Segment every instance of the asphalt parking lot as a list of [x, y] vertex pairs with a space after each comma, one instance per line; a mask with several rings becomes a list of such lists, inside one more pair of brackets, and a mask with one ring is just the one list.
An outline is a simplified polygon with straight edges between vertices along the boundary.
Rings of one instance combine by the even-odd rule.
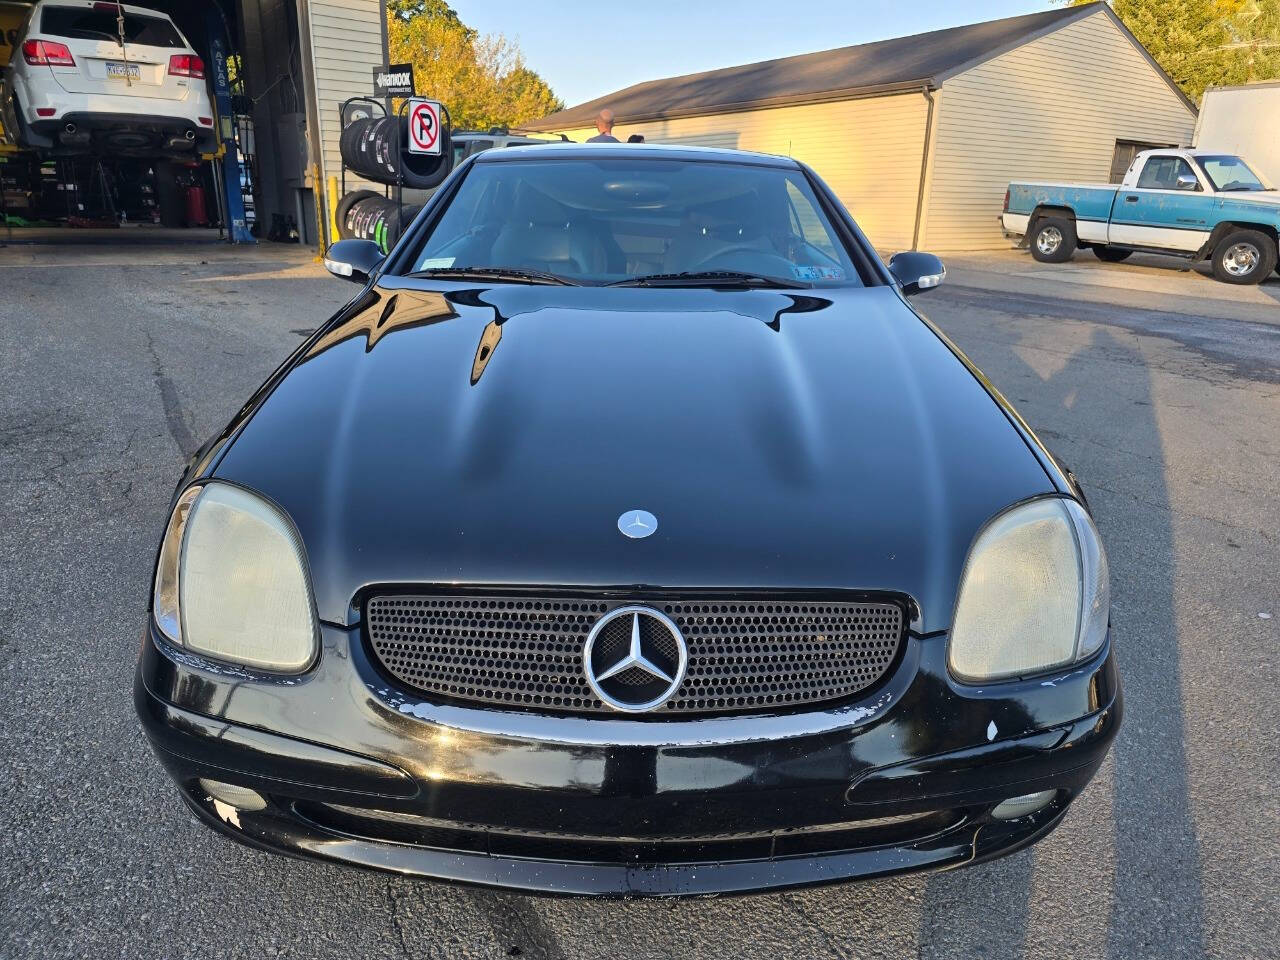
[[1065, 266], [1045, 267], [1016, 252], [950, 259], [948, 283], [918, 305], [964, 349], [1083, 481], [1111, 556], [1114, 630], [1125, 684], [1126, 721], [1110, 760], [1059, 830], [1033, 849], [973, 870], [747, 898], [629, 903], [542, 899], [465, 889], [267, 856], [215, 836], [185, 812], [138, 731], [129, 694], [151, 565], [169, 497], [185, 456], [226, 421], [283, 356], [356, 288], [326, 277], [309, 257], [267, 246], [257, 249], [0, 249], [0, 258], [0, 550], [0, 957], [628, 957], [1161, 957], [1275, 958], [1280, 936], [1280, 718], [1276, 663], [1280, 641], [1280, 277], [1258, 288], [1232, 288], [1158, 258], [1104, 265], [1085, 252]]

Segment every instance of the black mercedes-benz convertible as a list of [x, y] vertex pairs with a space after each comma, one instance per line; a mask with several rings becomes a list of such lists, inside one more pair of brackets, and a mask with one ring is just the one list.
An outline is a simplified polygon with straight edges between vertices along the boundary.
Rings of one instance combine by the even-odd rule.
[[556, 144], [482, 153], [458, 167], [385, 259], [371, 242], [342, 240], [328, 251], [328, 269], [361, 285], [354, 298], [313, 333], [194, 458], [176, 490], [158, 558], [134, 693], [142, 725], [188, 806], [208, 825], [254, 847], [427, 877], [544, 892], [620, 895], [734, 893], [977, 863], [1021, 849], [1052, 830], [1101, 764], [1122, 717], [1110, 632], [1107, 559], [1079, 485], [991, 385], [908, 300], [945, 279], [937, 257], [907, 252], [883, 265], [848, 213], [811, 169], [785, 158], [695, 148]]

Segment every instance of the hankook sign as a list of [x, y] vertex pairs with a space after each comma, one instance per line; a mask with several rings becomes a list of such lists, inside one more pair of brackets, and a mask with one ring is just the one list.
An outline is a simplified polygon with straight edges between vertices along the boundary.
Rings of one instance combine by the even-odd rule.
[[378, 96], [403, 96], [412, 97], [415, 93], [415, 83], [412, 63], [406, 63], [375, 67], [373, 71], [374, 94]]

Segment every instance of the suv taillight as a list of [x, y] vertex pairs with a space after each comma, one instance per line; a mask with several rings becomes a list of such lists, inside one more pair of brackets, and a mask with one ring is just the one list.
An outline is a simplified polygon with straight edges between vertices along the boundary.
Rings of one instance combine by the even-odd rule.
[[188, 54], [170, 56], [168, 71], [170, 75], [204, 78], [204, 64], [200, 57]]
[[74, 66], [75, 62], [68, 47], [62, 43], [45, 40], [26, 40], [23, 45], [22, 50], [25, 61], [31, 65], [66, 66]]
[[1003, 207], [1003, 211], [1008, 213], [1010, 204], [1010, 190], [1007, 188], [1004, 196]]

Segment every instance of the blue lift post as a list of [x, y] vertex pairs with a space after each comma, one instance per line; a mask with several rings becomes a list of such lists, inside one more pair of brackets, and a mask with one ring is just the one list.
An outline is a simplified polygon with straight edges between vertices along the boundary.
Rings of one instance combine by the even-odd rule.
[[210, 42], [211, 67], [219, 137], [224, 147], [224, 154], [220, 163], [228, 224], [228, 242], [253, 244], [257, 242], [248, 229], [242, 194], [240, 162], [234, 134], [234, 118], [227, 67], [228, 48], [225, 38], [226, 23], [216, 3], [210, 3], [207, 8], [206, 20]]

